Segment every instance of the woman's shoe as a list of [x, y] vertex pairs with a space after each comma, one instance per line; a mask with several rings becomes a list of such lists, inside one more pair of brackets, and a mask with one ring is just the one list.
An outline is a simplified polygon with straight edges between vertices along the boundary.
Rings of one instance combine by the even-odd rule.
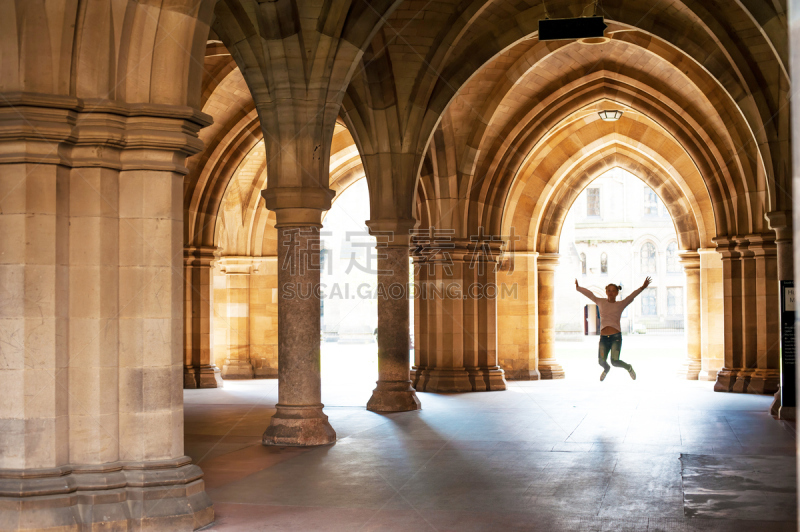
[[635, 380], [636, 380], [636, 374], [632, 367], [629, 369], [629, 373], [632, 379]]
[[606, 377], [608, 373], [608, 371], [606, 370], [604, 370], [601, 375], [600, 378], [601, 383]]

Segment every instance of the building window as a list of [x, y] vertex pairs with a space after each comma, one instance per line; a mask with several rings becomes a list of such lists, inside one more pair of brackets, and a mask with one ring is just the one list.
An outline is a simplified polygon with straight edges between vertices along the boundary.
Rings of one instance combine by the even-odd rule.
[[587, 271], [587, 264], [586, 255], [583, 253], [581, 253], [580, 256], [581, 267], [581, 271], [582, 275], [586, 275]]
[[608, 261], [607, 254], [602, 252], [601, 257], [601, 265], [600, 263], [601, 274], [607, 274], [608, 272]]
[[682, 287], [669, 287], [667, 290], [667, 312], [669, 316], [679, 316], [683, 314]]
[[680, 265], [678, 261], [678, 248], [676, 242], [671, 242], [667, 248], [667, 273], [680, 273], [681, 269]]
[[652, 243], [648, 242], [642, 246], [640, 255], [641, 267], [641, 272], [647, 274], [652, 273], [656, 273], [656, 251], [655, 247]]
[[644, 188], [644, 215], [649, 216], [658, 216], [658, 198], [656, 194], [653, 190], [649, 188]]
[[600, 212], [600, 189], [595, 187], [596, 188], [587, 188], [587, 216], [594, 216], [599, 217], [601, 213]]
[[657, 293], [656, 288], [646, 288], [641, 295], [641, 312], [643, 316], [657, 316]]

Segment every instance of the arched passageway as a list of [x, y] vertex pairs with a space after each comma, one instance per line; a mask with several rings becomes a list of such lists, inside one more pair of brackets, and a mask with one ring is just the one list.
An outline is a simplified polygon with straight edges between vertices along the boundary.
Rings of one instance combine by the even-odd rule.
[[[398, 0], [353, 3], [233, 0], [176, 0], [168, 2], [18, 2], [3, 6], [0, 116], [3, 242], [2, 289], [7, 295], [0, 333], [9, 346], [0, 419], [10, 427], [0, 449], [0, 479], [15, 484], [2, 498], [37, 502], [14, 513], [16, 527], [88, 526], [98, 493], [116, 490], [107, 509], [120, 526], [139, 526], [154, 514], [146, 501], [158, 500], [157, 527], [191, 529], [210, 523], [213, 513], [198, 470], [183, 453], [180, 383], [187, 387], [215, 387], [226, 378], [279, 377], [279, 399], [265, 435], [265, 444], [301, 446], [332, 443], [336, 436], [319, 400], [319, 299], [277, 296], [286, 285], [319, 285], [319, 270], [285, 268], [297, 244], [318, 262], [320, 219], [337, 193], [363, 174], [369, 186], [370, 228], [385, 256], [378, 285], [405, 284], [410, 251], [418, 267], [417, 280], [468, 295], [415, 300], [416, 356], [413, 380], [408, 372], [408, 296], [378, 300], [379, 382], [368, 407], [400, 412], [420, 407], [414, 391], [502, 391], [508, 379], [557, 378], [562, 371], [551, 347], [551, 284], [563, 219], [578, 192], [603, 171], [620, 166], [642, 177], [671, 211], [684, 264], [694, 270], [700, 294], [699, 340], [688, 350], [719, 391], [766, 393], [778, 388], [778, 282], [793, 279], [788, 24], [782, 3], [604, 0], [605, 38], [591, 42], [538, 40], [539, 19], [578, 16], [583, 8], [568, 0], [443, 2], [426, 7]], [[515, 300], [483, 288], [507, 282], [519, 287]], [[599, 119], [602, 109], [624, 112], [616, 123]], [[173, 474], [169, 490], [160, 480]]]
[[[635, 175], [619, 167], [613, 167], [582, 189], [570, 207], [559, 230], [558, 265], [553, 273], [553, 354], [563, 368], [566, 378], [596, 381], [601, 371], [595, 363], [599, 331], [597, 306], [576, 290], [575, 281], [598, 297], [604, 298], [606, 285], [620, 285], [620, 300], [638, 288], [647, 276], [653, 282], [623, 312], [619, 328], [623, 335], [623, 360], [635, 368], [638, 380], [658, 384], [674, 381], [677, 374], [686, 379], [713, 380], [722, 360], [706, 360], [706, 369], [702, 374], [700, 342], [701, 335], [700, 308], [699, 260], [695, 252], [681, 253], [674, 223], [667, 208], [656, 193]], [[614, 371], [611, 379], [629, 379], [629, 375]]]

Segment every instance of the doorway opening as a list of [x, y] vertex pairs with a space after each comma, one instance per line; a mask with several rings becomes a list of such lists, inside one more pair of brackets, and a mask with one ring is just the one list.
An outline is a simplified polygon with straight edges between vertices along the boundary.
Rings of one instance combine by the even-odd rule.
[[[602, 370], [597, 361], [600, 321], [596, 305], [575, 290], [574, 280], [600, 297], [604, 297], [607, 284], [621, 285], [620, 300], [641, 286], [646, 277], [652, 277], [652, 283], [623, 312], [621, 321], [623, 344], [621, 359], [631, 364], [640, 379], [662, 378], [665, 372], [675, 376], [686, 355], [685, 324], [685, 276], [678, 258], [679, 246], [674, 224], [668, 210], [655, 192], [634, 174], [618, 166], [601, 175], [582, 191], [570, 208], [561, 231], [559, 247], [559, 265], [555, 273], [555, 353], [568, 378], [597, 380]], [[618, 369], [609, 374], [608, 379], [631, 379], [626, 372]]]
[[362, 178], [351, 185], [340, 194], [324, 217], [321, 235], [321, 309], [321, 361], [324, 402], [331, 406], [363, 406], [369, 400], [377, 378], [377, 345], [376, 341], [377, 323], [377, 266], [376, 239], [369, 234], [365, 222], [369, 217], [369, 193], [366, 179]]

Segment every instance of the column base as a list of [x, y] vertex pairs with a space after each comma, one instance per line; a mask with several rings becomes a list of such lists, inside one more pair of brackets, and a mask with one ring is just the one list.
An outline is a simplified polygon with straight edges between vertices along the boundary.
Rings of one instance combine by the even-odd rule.
[[736, 382], [738, 373], [737, 371], [723, 368], [717, 372], [714, 388], [714, 392], [732, 392]]
[[701, 361], [696, 359], [687, 359], [682, 365], [681, 369], [679, 370], [678, 377], [682, 379], [689, 380], [699, 380], [701, 369]]
[[791, 421], [796, 421], [796, 407], [780, 407], [779, 412], [778, 418], [782, 420]]
[[278, 378], [278, 370], [273, 368], [265, 367], [261, 367], [263, 368], [258, 368], [254, 369], [254, 377], [252, 378], [259, 379], [274, 379]]
[[411, 386], [411, 380], [405, 381], [377, 381], [377, 386], [367, 404], [367, 410], [378, 412], [398, 412], [420, 410], [421, 404], [414, 390]]
[[736, 379], [732, 387], [731, 392], [736, 393], [746, 393], [749, 386], [751, 377], [753, 373], [752, 370], [739, 370], [736, 375]]
[[327, 417], [323, 412], [323, 404], [297, 406], [276, 404], [277, 411], [271, 419], [270, 424], [264, 433], [262, 441], [263, 445], [286, 446], [314, 446], [330, 444], [336, 442], [336, 434]]
[[138, 462], [116, 462], [90, 466], [67, 466], [49, 469], [0, 470], [0, 530], [53, 530], [78, 532], [85, 530], [160, 530], [193, 531], [209, 524], [215, 519], [212, 503], [205, 491], [200, 467], [192, 464], [189, 456], [171, 460]]
[[472, 387], [472, 391], [499, 391], [506, 390], [506, 383], [504, 377], [504, 371], [498, 366], [491, 366], [489, 367], [472, 367], [467, 369]]
[[254, 379], [254, 370], [251, 363], [246, 360], [227, 360], [222, 369], [222, 378], [227, 379]]
[[546, 359], [544, 360], [540, 360], [537, 368], [543, 380], [565, 379], [565, 373], [562, 366], [553, 359]]
[[221, 374], [220, 369], [214, 365], [204, 365], [200, 366], [185, 366], [184, 371], [184, 389], [213, 388], [220, 388], [224, 386]]
[[427, 369], [429, 368], [415, 367], [413, 387], [418, 391], [425, 392], [452, 393], [460, 393], [473, 391], [473, 385], [470, 379], [469, 373], [464, 368], [442, 369], [437, 368]]
[[781, 405], [781, 393], [779, 389], [774, 395], [774, 398], [769, 409], [770, 416], [779, 417], [779, 413]]
[[504, 370], [505, 374], [505, 379], [512, 381], [537, 381], [541, 379], [540, 371], [536, 370], [509, 370]]
[[718, 370], [701, 370], [697, 380], [712, 382], [710, 381], [716, 381], [717, 379]]
[[776, 369], [773, 370], [769, 369], [765, 370], [757, 369], [752, 371], [750, 377], [746, 393], [757, 394], [774, 394], [779, 390], [780, 384], [780, 372]]
[[779, 389], [780, 375], [778, 370], [755, 370], [743, 369], [739, 370], [731, 369], [722, 369], [717, 374], [716, 382], [714, 387], [714, 391], [738, 393], [765, 394], [773, 394]]

